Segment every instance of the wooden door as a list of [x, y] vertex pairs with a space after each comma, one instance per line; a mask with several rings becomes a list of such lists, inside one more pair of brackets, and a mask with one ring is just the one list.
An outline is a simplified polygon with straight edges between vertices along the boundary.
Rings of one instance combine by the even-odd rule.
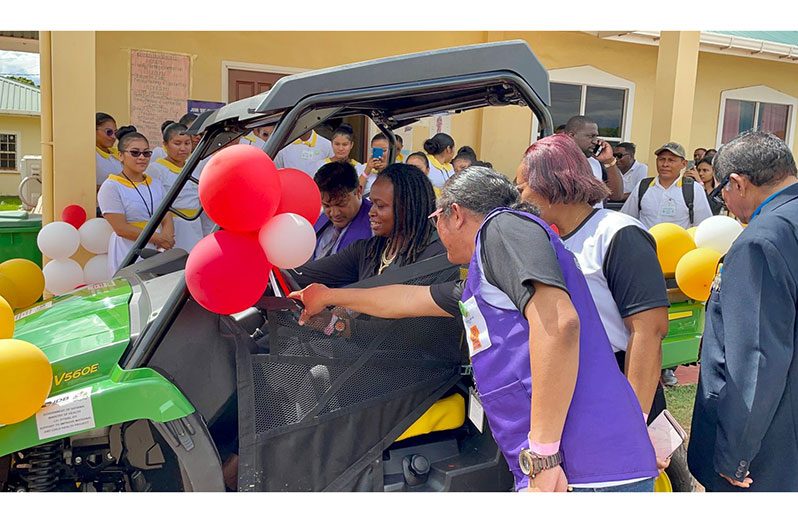
[[228, 102], [232, 102], [250, 97], [264, 92], [269, 90], [279, 78], [286, 76], [286, 74], [230, 69], [228, 71]]

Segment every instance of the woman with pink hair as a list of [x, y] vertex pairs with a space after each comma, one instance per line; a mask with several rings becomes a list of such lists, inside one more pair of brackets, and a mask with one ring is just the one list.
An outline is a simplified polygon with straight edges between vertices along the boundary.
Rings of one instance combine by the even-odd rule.
[[[556, 226], [567, 249], [574, 254], [584, 275], [621, 369], [631, 384], [650, 423], [665, 407], [665, 399], [660, 382], [661, 341], [668, 331], [668, 301], [665, 282], [657, 259], [655, 242], [639, 221], [625, 214], [592, 206], [608, 197], [610, 191], [605, 184], [595, 178], [584, 154], [570, 137], [560, 134], [541, 139], [528, 148], [516, 174], [516, 183], [523, 199], [539, 208], [541, 218]], [[659, 462], [660, 468], [665, 468], [669, 463]]]

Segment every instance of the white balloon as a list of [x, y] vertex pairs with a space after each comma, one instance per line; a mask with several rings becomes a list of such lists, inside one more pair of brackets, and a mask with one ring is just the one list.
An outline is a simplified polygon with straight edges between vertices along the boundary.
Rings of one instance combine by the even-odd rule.
[[109, 241], [113, 230], [110, 224], [103, 218], [92, 218], [84, 223], [79, 229], [81, 245], [88, 251], [94, 254], [104, 254], [108, 252]]
[[269, 260], [274, 266], [285, 269], [295, 268], [307, 262], [313, 254], [316, 244], [316, 236], [313, 227], [304, 217], [291, 213], [282, 213], [271, 218], [259, 231], [258, 239]]
[[83, 269], [84, 281], [87, 285], [92, 284], [105, 282], [111, 280], [111, 276], [109, 272], [108, 261], [107, 262], [108, 256], [105, 254], [101, 254], [93, 257], [86, 263]]
[[65, 259], [58, 259], [50, 261], [43, 269], [45, 280], [45, 288], [51, 293], [55, 295], [63, 294], [73, 290], [84, 283], [83, 276], [83, 270], [79, 264], [71, 259], [67, 258]]
[[53, 259], [63, 259], [68, 258], [74, 254], [78, 249], [80, 245], [80, 235], [77, 229], [71, 224], [61, 221], [56, 221], [48, 224], [43, 227], [38, 234], [37, 239], [37, 245], [44, 256]]
[[743, 229], [742, 225], [735, 219], [728, 216], [714, 216], [704, 220], [698, 226], [695, 232], [695, 243], [697, 247], [713, 249], [723, 255], [727, 253], [735, 239], [742, 233]]

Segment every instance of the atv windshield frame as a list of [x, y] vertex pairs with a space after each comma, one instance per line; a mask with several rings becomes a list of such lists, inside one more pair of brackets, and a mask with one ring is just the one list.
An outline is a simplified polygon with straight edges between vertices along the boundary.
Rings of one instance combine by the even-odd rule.
[[[276, 127], [263, 148], [271, 158], [286, 145], [332, 118], [361, 115], [371, 118], [390, 141], [390, 162], [396, 157], [396, 140], [392, 130], [440, 113], [455, 113], [487, 107], [514, 105], [529, 107], [538, 120], [540, 137], [550, 135], [553, 127], [549, 110], [550, 98], [548, 73], [525, 42], [519, 40], [460, 47], [386, 58], [283, 77], [268, 92], [229, 104], [217, 110], [200, 115], [191, 127], [188, 133], [204, 135], [175, 182], [139, 236], [120, 268], [134, 264], [168, 211], [187, 219], [199, 219], [199, 214], [191, 218], [180, 215], [173, 203], [187, 183], [199, 183], [192, 173], [202, 160], [257, 127], [272, 124]], [[186, 283], [184, 278], [175, 288], [158, 315], [126, 350], [121, 363], [124, 368], [135, 368], [146, 364], [188, 298]]]

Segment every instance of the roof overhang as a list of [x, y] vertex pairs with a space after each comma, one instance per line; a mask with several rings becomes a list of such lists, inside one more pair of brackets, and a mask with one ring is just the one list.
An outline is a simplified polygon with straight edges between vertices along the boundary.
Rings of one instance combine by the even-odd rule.
[[0, 31], [0, 50], [22, 52], [39, 53], [39, 40], [38, 31]]

